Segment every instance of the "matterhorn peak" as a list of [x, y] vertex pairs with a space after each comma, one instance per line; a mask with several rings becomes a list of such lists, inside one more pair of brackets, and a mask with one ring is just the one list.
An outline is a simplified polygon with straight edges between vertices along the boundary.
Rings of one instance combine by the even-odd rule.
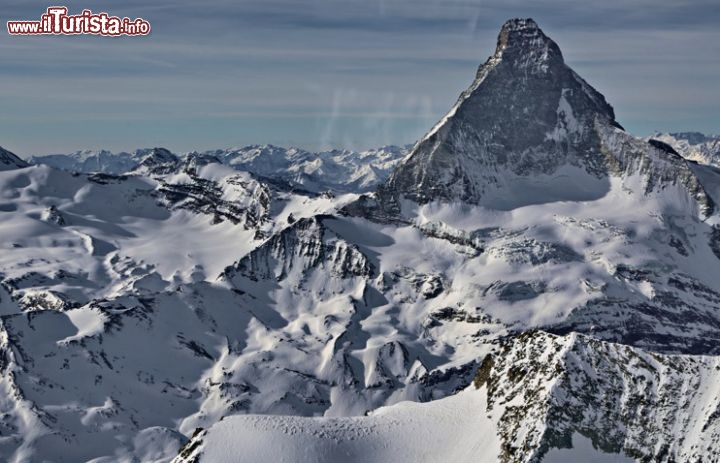
[[[510, 19], [500, 29], [495, 53], [479, 68], [473, 81], [450, 110], [416, 145], [386, 183], [377, 190], [382, 217], [394, 217], [400, 210], [401, 198], [420, 204], [435, 202], [457, 202], [501, 210], [509, 210], [530, 205], [562, 201], [591, 201], [604, 197], [610, 190], [612, 177], [630, 177], [635, 171], [634, 162], [643, 157], [642, 163], [653, 167], [645, 170], [648, 192], [667, 183], [682, 182], [692, 197], [701, 198], [703, 212], [711, 210], [705, 194], [692, 173], [677, 156], [628, 135], [616, 121], [613, 109], [603, 96], [567, 65], [557, 44], [543, 33], [533, 19]], [[674, 175], [665, 175], [671, 169]]]
[[608, 169], [598, 133], [599, 127], [619, 128], [612, 108], [599, 93], [566, 65], [557, 44], [545, 35], [532, 19], [511, 19], [501, 27], [495, 53], [479, 68], [474, 80], [446, 115], [417, 144], [380, 192], [381, 200], [394, 210], [396, 201], [386, 199], [404, 197], [421, 204], [437, 200], [458, 201], [500, 209], [512, 209], [524, 205], [563, 200], [594, 200], [606, 193], [609, 185], [607, 178]]

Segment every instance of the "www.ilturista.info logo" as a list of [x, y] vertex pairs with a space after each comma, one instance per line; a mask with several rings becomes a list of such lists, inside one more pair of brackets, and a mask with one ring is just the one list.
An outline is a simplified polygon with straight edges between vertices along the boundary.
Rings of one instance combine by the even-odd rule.
[[42, 15], [40, 21], [7, 21], [8, 34], [15, 35], [65, 34], [69, 35], [82, 34], [89, 34], [109, 36], [133, 35], [146, 35], [150, 33], [150, 23], [140, 18], [134, 20], [109, 15], [105, 13], [94, 14], [89, 10], [83, 10], [81, 14], [67, 16], [67, 7], [58, 6], [47, 8], [47, 13]]

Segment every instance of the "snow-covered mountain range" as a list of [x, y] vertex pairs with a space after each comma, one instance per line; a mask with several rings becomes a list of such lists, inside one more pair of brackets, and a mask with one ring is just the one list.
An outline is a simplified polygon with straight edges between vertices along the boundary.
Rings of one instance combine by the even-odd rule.
[[670, 145], [681, 155], [687, 159], [695, 161], [702, 164], [720, 167], [720, 136], [711, 136], [696, 132], [682, 132], [678, 133], [659, 133], [651, 138], [661, 141]]
[[249, 172], [269, 182], [279, 182], [291, 187], [317, 193], [322, 192], [370, 192], [387, 179], [392, 171], [407, 153], [408, 147], [389, 146], [358, 152], [343, 150], [324, 151], [315, 153], [296, 148], [284, 148], [271, 145], [252, 145], [247, 147], [175, 154], [161, 148], [139, 149], [131, 153], [122, 152], [115, 154], [105, 150], [97, 151], [81, 151], [74, 153], [33, 156], [28, 159], [29, 163], [45, 165], [72, 172], [87, 173], [102, 173], [120, 175], [134, 171], [158, 150], [163, 150], [165, 163], [222, 163], [240, 171]]
[[33, 159], [33, 166], [2, 150], [0, 176], [0, 389], [0, 458], [12, 462], [209, 462], [316, 461], [413, 462], [716, 461], [720, 452], [720, 398], [717, 385], [720, 356], [720, 171], [709, 162], [697, 162], [670, 138], [639, 139], [624, 131], [604, 97], [568, 67], [558, 46], [530, 19], [515, 19], [502, 26], [495, 51], [447, 115], [407, 152], [399, 148], [316, 154], [267, 146], [177, 155], [159, 147], [120, 155], [92, 153]]

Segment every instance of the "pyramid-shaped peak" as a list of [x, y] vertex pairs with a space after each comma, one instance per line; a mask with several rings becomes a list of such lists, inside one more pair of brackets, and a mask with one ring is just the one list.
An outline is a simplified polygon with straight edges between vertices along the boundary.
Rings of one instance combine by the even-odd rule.
[[603, 96], [564, 63], [558, 47], [531, 19], [513, 19], [502, 25], [496, 52], [479, 69], [474, 80], [445, 115], [413, 148], [389, 179], [377, 192], [377, 212], [372, 210], [375, 205], [358, 203], [359, 211], [365, 208], [384, 220], [402, 213], [403, 201], [408, 200], [420, 204], [435, 202], [472, 204], [495, 210], [511, 210], [531, 205], [562, 201], [592, 201], [605, 197], [615, 185], [611, 178], [632, 178], [639, 173], [648, 176], [648, 193], [657, 185], [681, 181], [691, 198], [696, 198], [703, 214], [713, 213], [713, 203], [690, 168], [665, 144], [644, 142], [627, 135], [615, 120], [614, 112]]
[[[386, 204], [399, 204], [393, 198], [403, 197], [421, 204], [436, 200], [457, 201], [505, 210], [542, 202], [597, 199], [607, 192], [609, 169], [601, 147], [600, 131], [618, 129], [613, 110], [604, 97], [567, 66], [557, 44], [543, 33], [532, 19], [513, 19], [502, 25], [495, 53], [478, 70], [475, 79], [450, 110], [415, 146], [378, 194]], [[550, 179], [546, 185], [537, 179]]]

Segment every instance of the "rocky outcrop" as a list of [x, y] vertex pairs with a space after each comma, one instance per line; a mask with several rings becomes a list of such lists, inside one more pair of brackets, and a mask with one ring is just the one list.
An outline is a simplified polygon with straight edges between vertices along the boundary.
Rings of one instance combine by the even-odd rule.
[[[189, 170], [189, 181], [182, 182], [162, 181], [158, 188], [156, 193], [161, 199], [162, 203], [171, 208], [185, 209], [195, 213], [208, 215], [212, 217], [212, 223], [216, 224], [228, 220], [234, 224], [240, 224], [246, 229], [256, 229], [269, 220], [269, 210], [271, 199], [271, 193], [265, 184], [241, 176], [224, 178], [222, 182], [204, 178], [196, 174], [197, 168], [203, 165], [192, 162], [185, 167]], [[226, 194], [226, 189], [232, 190], [232, 194]], [[241, 194], [236, 194], [239, 189]]]
[[175, 171], [179, 162], [179, 158], [168, 150], [164, 148], [156, 148], [146, 150], [139, 150], [138, 155], [141, 156], [139, 163], [132, 170], [134, 173], [148, 175], [161, 175], [170, 173]]
[[302, 276], [315, 269], [322, 269], [334, 277], [340, 279], [356, 276], [369, 276], [373, 270], [371, 264], [355, 245], [336, 238], [323, 224], [323, 217], [315, 217], [298, 220], [286, 229], [272, 237], [262, 245], [232, 266], [225, 269], [220, 278], [231, 279], [236, 275], [241, 275], [252, 280], [267, 279], [282, 280], [292, 273]]
[[0, 171], [19, 169], [22, 168], [30, 166], [28, 163], [17, 156], [13, 153], [0, 147]]
[[540, 462], [550, 448], [571, 448], [573, 434], [579, 434], [590, 439], [594, 447], [608, 453], [623, 453], [640, 462], [670, 462], [711, 461], [720, 451], [720, 398], [717, 387], [720, 371], [720, 363], [715, 357], [665, 356], [622, 345], [603, 342], [577, 334], [560, 337], [541, 332], [528, 332], [502, 344], [498, 352], [486, 358], [476, 376], [475, 387], [488, 387], [488, 415], [497, 420], [502, 446], [501, 463]]

